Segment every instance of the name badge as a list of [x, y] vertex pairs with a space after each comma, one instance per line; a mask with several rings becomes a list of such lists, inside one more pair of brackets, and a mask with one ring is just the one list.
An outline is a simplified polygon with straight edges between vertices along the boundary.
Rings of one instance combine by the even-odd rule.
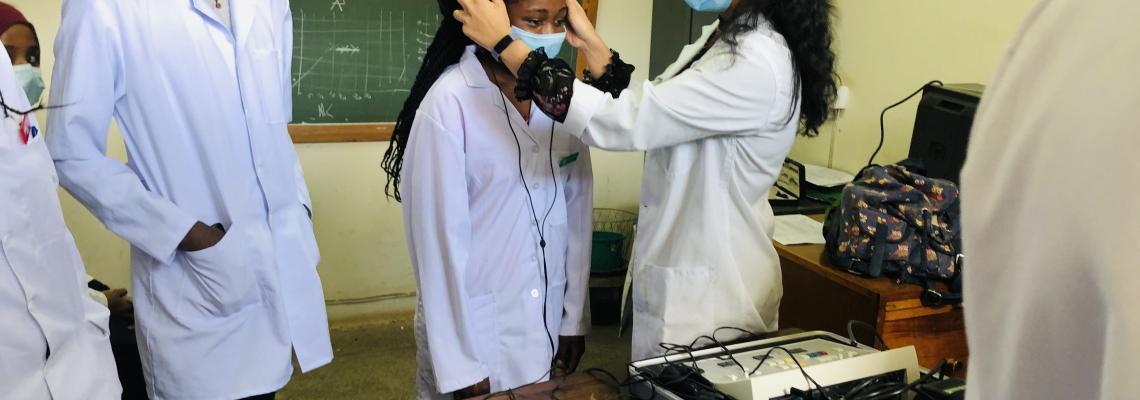
[[560, 167], [564, 167], [577, 161], [580, 153], [574, 153], [565, 157], [560, 160], [559, 165]]

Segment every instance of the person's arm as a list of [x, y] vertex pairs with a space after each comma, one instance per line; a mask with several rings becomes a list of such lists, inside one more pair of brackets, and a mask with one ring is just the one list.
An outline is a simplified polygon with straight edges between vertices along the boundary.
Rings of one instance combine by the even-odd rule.
[[614, 151], [640, 151], [666, 147], [711, 137], [749, 134], [764, 126], [782, 124], [779, 117], [788, 115], [795, 109], [790, 100], [790, 96], [778, 94], [774, 70], [762, 55], [734, 55], [726, 51], [708, 53], [705, 61], [663, 83], [644, 82], [624, 92], [617, 98], [580, 82], [575, 83], [565, 122], [565, 131], [578, 137], [591, 146]]
[[[455, 11], [453, 17], [464, 26], [463, 32], [475, 43], [484, 49], [491, 50], [505, 37], [509, 35], [511, 27], [504, 0], [458, 0], [462, 9]], [[568, 23], [567, 42], [579, 50], [579, 54], [585, 58], [588, 70], [595, 74], [594, 78], [598, 78], [606, 70], [611, 58], [610, 49], [597, 33], [587, 14], [579, 3], [567, 1]], [[517, 76], [520, 68], [532, 50], [522, 41], [516, 40], [500, 54], [501, 61]]]
[[[48, 114], [50, 131], [46, 138], [62, 185], [111, 230], [151, 257], [164, 262], [173, 259], [176, 250], [198, 220], [167, 200], [147, 190], [134, 172], [125, 165], [106, 155], [108, 130], [115, 105], [125, 94], [124, 56], [118, 38], [117, 23], [107, 2], [89, 0], [71, 0], [64, 3], [61, 26], [56, 43], [56, 63], [53, 76], [51, 99], [60, 106]], [[196, 241], [208, 244], [208, 240]]]
[[[777, 123], [774, 116], [790, 114], [794, 108], [790, 100], [777, 102], [773, 99], [791, 99], [791, 93], [778, 93], [775, 72], [764, 55], [742, 44], [737, 54], [714, 47], [701, 62], [679, 75], [661, 84], [647, 82], [625, 91], [617, 99], [584, 83], [567, 78], [565, 68], [552, 66], [557, 60], [544, 61], [517, 40], [500, 57], [518, 75], [520, 82], [527, 81], [535, 92], [535, 100], [543, 111], [564, 124], [567, 132], [580, 137], [588, 145], [614, 151], [644, 151], [712, 137], [752, 133], [764, 126]], [[456, 19], [464, 24], [464, 33], [480, 46], [491, 49], [510, 29], [503, 0], [460, 0], [463, 10], [456, 11]], [[570, 19], [578, 44], [584, 47], [591, 70], [596, 74], [604, 70], [612, 54], [598, 36], [572, 12]]]
[[[291, 113], [292, 107], [292, 86], [291, 76], [293, 56], [294, 31], [292, 22], [294, 18], [286, 0], [282, 8], [284, 12], [281, 21], [282, 34], [280, 40], [279, 50], [282, 55], [281, 59], [282, 93], [286, 94], [281, 99], [284, 103], [283, 108]], [[313, 206], [311, 196], [305, 178], [304, 171], [298, 156], [297, 162], [294, 167], [295, 182], [297, 189], [299, 201], [304, 207], [310, 219], [313, 217]]]
[[570, 173], [564, 188], [568, 219], [568, 248], [565, 265], [567, 282], [561, 323], [559, 352], [556, 358], [564, 372], [571, 373], [575, 371], [585, 350], [585, 341], [581, 338], [589, 333], [591, 327], [589, 308], [589, 283], [591, 256], [593, 237], [593, 174], [589, 147], [575, 139], [578, 154], [577, 159], [570, 168]]
[[490, 376], [491, 368], [479, 359], [468, 293], [465, 286], [472, 231], [469, 209], [463, 137], [422, 112], [417, 114], [410, 136], [402, 179], [403, 208], [409, 249], [418, 280], [433, 368], [439, 393], [451, 393], [475, 384]]
[[583, 336], [590, 332], [590, 321], [588, 309], [588, 288], [593, 237], [593, 208], [594, 192], [590, 148], [575, 140], [579, 144], [577, 161], [574, 162], [564, 189], [568, 218], [568, 248], [566, 260], [566, 272], [567, 282], [564, 305], [564, 311], [560, 336]]
[[595, 73], [589, 70], [584, 71], [584, 75], [583, 82], [599, 90], [607, 93], [615, 98], [619, 98], [622, 92], [630, 87], [630, 83], [632, 79], [632, 75], [636, 68], [620, 59], [620, 55], [616, 52], [611, 52], [611, 58], [609, 62], [600, 73]]

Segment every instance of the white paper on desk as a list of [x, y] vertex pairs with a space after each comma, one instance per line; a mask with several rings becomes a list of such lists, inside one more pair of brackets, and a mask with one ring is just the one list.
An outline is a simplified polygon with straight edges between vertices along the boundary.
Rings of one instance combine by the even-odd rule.
[[820, 166], [808, 164], [804, 164], [805, 172], [805, 179], [810, 183], [817, 186], [828, 188], [845, 185], [853, 181], [855, 177], [842, 171], [835, 170]]
[[825, 244], [825, 240], [823, 234], [823, 224], [807, 216], [801, 215], [786, 215], [784, 216], [776, 216], [775, 221], [775, 229], [774, 240], [784, 245], [815, 244]]

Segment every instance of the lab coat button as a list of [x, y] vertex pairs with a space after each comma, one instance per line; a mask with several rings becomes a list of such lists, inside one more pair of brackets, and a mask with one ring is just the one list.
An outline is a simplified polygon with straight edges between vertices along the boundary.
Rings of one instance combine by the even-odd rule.
[[540, 293], [539, 292], [537, 289], [532, 289], [531, 294], [532, 297], [534, 298], [538, 298]]
[[537, 189], [541, 188], [541, 184], [539, 183], [534, 183], [530, 188], [538, 190]]
[[537, 257], [532, 257], [531, 261], [537, 263], [538, 261]]

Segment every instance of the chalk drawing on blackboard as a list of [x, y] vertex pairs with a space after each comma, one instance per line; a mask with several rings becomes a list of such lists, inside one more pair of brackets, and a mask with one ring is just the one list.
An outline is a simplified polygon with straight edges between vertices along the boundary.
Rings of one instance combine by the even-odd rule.
[[332, 108], [331, 106], [327, 106], [323, 103], [318, 104], [318, 114], [320, 118], [336, 118], [331, 112]]
[[[412, 84], [441, 19], [437, 9], [429, 6], [408, 8], [367, 2], [349, 2], [345, 0], [329, 0], [330, 9], [294, 7], [294, 65], [291, 82], [295, 106], [294, 113], [297, 122], [338, 122], [342, 120], [377, 122], [393, 120]], [[334, 106], [341, 112], [330, 112]]]

